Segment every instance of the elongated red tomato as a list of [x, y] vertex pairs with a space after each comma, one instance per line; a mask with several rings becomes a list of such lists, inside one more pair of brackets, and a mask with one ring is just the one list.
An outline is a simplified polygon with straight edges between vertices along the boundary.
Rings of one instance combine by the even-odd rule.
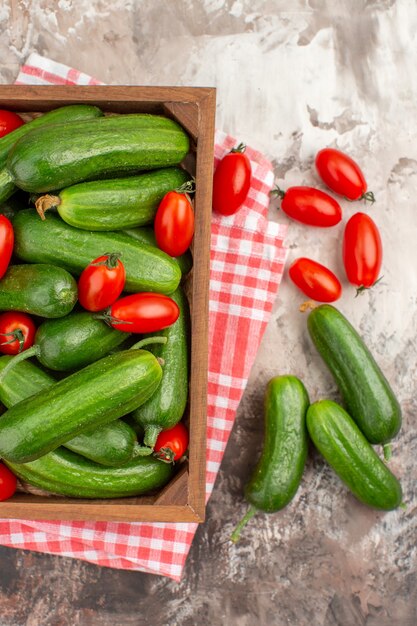
[[342, 287], [340, 282], [334, 273], [325, 266], [309, 258], [302, 257], [295, 260], [289, 268], [289, 276], [296, 286], [306, 295], [310, 298], [322, 302], [333, 302], [340, 298], [342, 291]]
[[17, 479], [15, 475], [11, 472], [7, 466], [0, 462], [0, 501], [3, 501], [13, 496], [16, 491], [17, 485]]
[[230, 215], [236, 213], [244, 202], [249, 192], [251, 180], [251, 166], [249, 158], [244, 154], [245, 148], [245, 144], [239, 144], [239, 146], [226, 155], [218, 164], [214, 174], [213, 183], [213, 200], [212, 205], [214, 211], [223, 215]]
[[162, 200], [158, 207], [154, 222], [154, 228], [156, 241], [159, 248], [171, 256], [176, 257], [182, 255], [189, 247], [192, 241], [194, 233], [194, 211], [189, 196], [185, 193], [179, 190], [175, 190], [167, 193]]
[[0, 280], [6, 272], [9, 265], [13, 250], [14, 242], [14, 233], [12, 225], [8, 218], [4, 215], [0, 215]]
[[169, 429], [161, 431], [157, 439], [154, 449], [154, 456], [167, 463], [171, 463], [179, 460], [187, 450], [189, 442], [189, 437], [188, 430], [181, 421], [173, 427]]
[[19, 127], [24, 124], [23, 119], [18, 115], [16, 113], [5, 110], [0, 110], [0, 138], [11, 132]]
[[0, 353], [11, 355], [15, 355], [23, 350], [25, 350], [33, 345], [36, 329], [34, 322], [29, 315], [21, 312], [9, 311], [0, 314]]
[[379, 231], [374, 221], [366, 214], [360, 212], [353, 215], [346, 224], [343, 241], [343, 261], [348, 281], [360, 288], [368, 288], [374, 285], [378, 280], [382, 262], [382, 243]]
[[333, 198], [321, 190], [305, 186], [295, 186], [289, 188], [285, 192], [277, 188], [271, 192], [282, 198], [281, 207], [284, 212], [290, 217], [305, 224], [320, 227], [330, 227], [335, 225], [341, 221], [342, 215], [342, 211], [338, 202]]
[[107, 313], [109, 323], [115, 328], [121, 331], [132, 333], [147, 333], [157, 331], [172, 325], [178, 319], [179, 313], [179, 308], [175, 301], [165, 295], [148, 292], [142, 292], [124, 297], [116, 301], [110, 308]]
[[349, 200], [356, 200], [363, 199], [374, 203], [375, 199], [373, 192], [367, 190], [367, 184], [364, 176], [358, 164], [350, 157], [344, 153], [338, 150], [330, 148], [325, 148], [317, 153], [315, 162], [318, 173], [325, 184], [333, 191], [343, 196]]
[[85, 268], [81, 274], [78, 283], [78, 298], [81, 305], [88, 311], [99, 311], [106, 308], [115, 302], [122, 292], [125, 284], [125, 269], [123, 263], [119, 260], [120, 255], [116, 253], [108, 253], [96, 259]]

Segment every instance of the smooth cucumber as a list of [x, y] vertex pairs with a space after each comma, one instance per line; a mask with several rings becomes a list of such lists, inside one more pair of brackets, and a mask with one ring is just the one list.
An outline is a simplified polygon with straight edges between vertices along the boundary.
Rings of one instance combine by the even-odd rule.
[[372, 355], [357, 332], [341, 312], [331, 305], [321, 305], [312, 310], [308, 318], [308, 330], [317, 349], [332, 374], [341, 393], [348, 412], [356, 422], [368, 441], [374, 444], [385, 444], [397, 434], [401, 426], [401, 409], [397, 399], [388, 382]]
[[60, 216], [66, 223], [83, 230], [104, 231], [120, 230], [143, 225], [152, 222], [155, 216], [158, 206], [165, 194], [179, 187], [190, 178], [183, 168], [172, 167], [152, 171], [136, 176], [122, 178], [81, 183], [65, 189], [57, 196], [46, 195], [39, 198], [36, 202], [37, 211], [43, 217], [46, 210], [50, 208], [56, 208]]
[[[153, 227], [149, 226], [141, 226], [143, 227], [132, 228], [123, 230], [124, 233], [142, 243], [152, 246], [157, 247], [156, 239]], [[190, 250], [188, 250], [182, 255], [173, 259], [179, 265], [182, 275], [185, 276], [191, 271], [193, 264], [193, 258]]]
[[92, 462], [60, 446], [60, 448], [32, 462], [21, 464], [6, 462], [9, 468], [17, 475], [19, 479], [39, 488], [55, 494], [78, 498], [119, 498], [138, 495], [159, 489], [167, 483], [173, 474], [173, 467], [169, 464], [163, 463], [151, 457], [138, 458], [120, 467], [110, 468]]
[[124, 173], [131, 173], [179, 164], [189, 151], [189, 138], [180, 125], [171, 119], [161, 116], [145, 114], [125, 115], [113, 116], [35, 129], [19, 140], [8, 155], [7, 168], [15, 184], [21, 189], [39, 193], [68, 187], [79, 182], [101, 178], [111, 178]]
[[91, 105], [78, 104], [65, 106], [48, 112], [26, 123], [0, 139], [0, 203], [8, 199], [17, 189], [10, 174], [6, 168], [7, 157], [11, 149], [18, 140], [30, 132], [34, 129], [47, 125], [60, 123], [64, 122], [68, 123], [83, 120], [96, 118], [103, 115], [102, 111], [98, 108]]
[[66, 270], [56, 266], [47, 264], [29, 264], [25, 265], [14, 265], [9, 267], [5, 275], [0, 282], [0, 311], [20, 311], [48, 318], [55, 318], [62, 317], [71, 312], [77, 300], [77, 285], [74, 279]]
[[245, 497], [251, 506], [246, 514], [236, 528], [231, 538], [234, 542], [238, 541], [242, 527], [259, 511], [272, 513], [283, 509], [294, 497], [300, 484], [306, 461], [308, 446], [306, 424], [306, 414], [309, 404], [308, 394], [302, 382], [296, 376], [285, 375], [272, 378], [267, 385], [264, 403], [265, 427], [263, 452], [245, 489]]
[[163, 359], [164, 364], [161, 384], [151, 398], [132, 413], [131, 416], [138, 424], [144, 428], [144, 445], [153, 449], [159, 432], [171, 428], [181, 420], [187, 404], [188, 393], [190, 335], [190, 318], [188, 301], [182, 289], [178, 288], [170, 297], [176, 302], [180, 310], [180, 314], [176, 322], [168, 328], [149, 335], [163, 336], [167, 338], [167, 343], [150, 345], [148, 349], [158, 358]]
[[40, 363], [50, 369], [58, 371], [67, 371], [81, 368], [105, 356], [122, 343], [129, 337], [130, 333], [123, 333], [110, 327], [102, 321], [95, 318], [91, 312], [74, 312], [63, 318], [43, 322], [36, 331], [34, 348], [36, 356]]
[[0, 419], [0, 456], [14, 463], [24, 463], [40, 457], [84, 432], [111, 422], [135, 409], [142, 403], [147, 401], [155, 391], [160, 383], [162, 376], [161, 366], [155, 357], [147, 350], [131, 349], [105, 357], [59, 381], [49, 389], [43, 390], [9, 409]]
[[125, 290], [129, 292], [152, 291], [170, 295], [177, 287], [181, 278], [180, 268], [171, 257], [155, 247], [141, 243], [121, 232], [102, 232], [82, 231], [67, 224], [58, 216], [51, 213], [46, 214], [46, 218], [43, 222], [33, 209], [20, 211], [13, 220], [15, 236], [15, 254], [19, 259], [31, 263], [53, 263], [77, 275], [95, 258], [112, 251], [119, 252], [126, 271]]
[[402, 498], [401, 484], [377, 455], [350, 415], [338, 404], [329, 400], [323, 400], [310, 405], [307, 414], [307, 425], [310, 436], [315, 446], [321, 454], [357, 499], [371, 507], [386, 510], [391, 510], [396, 508], [401, 504]]
[[[122, 420], [116, 420], [90, 432], [81, 434], [66, 442], [64, 446], [93, 461], [108, 466], [117, 466], [131, 461], [136, 455], [138, 449], [135, 431]], [[3, 376], [1, 374], [7, 365], [12, 361], [13, 357], [4, 355], [0, 360], [0, 400], [7, 409], [43, 390], [49, 389], [55, 385], [57, 381], [50, 375], [31, 362], [25, 361], [18, 363]]]

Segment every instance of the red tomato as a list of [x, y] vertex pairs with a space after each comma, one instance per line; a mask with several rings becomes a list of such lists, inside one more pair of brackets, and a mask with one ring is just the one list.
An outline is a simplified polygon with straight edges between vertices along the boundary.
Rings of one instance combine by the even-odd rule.
[[377, 282], [382, 262], [382, 241], [377, 227], [373, 220], [367, 215], [359, 212], [353, 215], [346, 224], [343, 241], [343, 261], [348, 281], [360, 288], [368, 288], [372, 286]]
[[311, 259], [302, 257], [295, 260], [289, 268], [289, 275], [291, 279], [300, 290], [310, 298], [322, 302], [333, 302], [340, 298], [342, 290], [341, 283], [333, 272], [323, 265]]
[[223, 215], [231, 215], [237, 212], [245, 200], [250, 189], [251, 177], [251, 165], [248, 157], [244, 153], [245, 145], [241, 144], [225, 156], [218, 164], [214, 174], [213, 183], [213, 210]]
[[154, 226], [156, 241], [159, 248], [171, 256], [176, 257], [182, 255], [190, 246], [194, 233], [194, 213], [192, 205], [188, 195], [178, 190], [169, 192], [164, 197], [158, 207], [154, 222]]
[[374, 203], [375, 199], [373, 192], [367, 191], [367, 184], [363, 174], [357, 163], [349, 156], [338, 150], [330, 148], [326, 148], [317, 153], [315, 163], [319, 175], [326, 185], [332, 190], [350, 200], [354, 200], [363, 199]]
[[19, 312], [12, 311], [0, 313], [0, 353], [11, 355], [15, 355], [23, 350], [25, 350], [33, 345], [35, 336], [36, 328], [34, 323], [29, 315]]
[[0, 215], [0, 280], [6, 272], [12, 255], [14, 243], [14, 233], [12, 225], [9, 219], [5, 215]]
[[165, 295], [149, 292], [142, 292], [124, 297], [116, 301], [110, 308], [108, 312], [109, 323], [116, 329], [126, 332], [133, 333], [146, 333], [158, 331], [171, 325], [178, 319], [179, 313], [179, 308], [175, 301]]
[[20, 116], [15, 113], [8, 111], [4, 110], [0, 110], [0, 138], [11, 132], [24, 124], [24, 122]]
[[123, 290], [125, 282], [125, 269], [117, 253], [108, 253], [96, 259], [85, 268], [81, 274], [78, 283], [78, 298], [81, 305], [88, 311], [99, 311], [104, 309], [113, 304], [121, 294]]
[[154, 456], [165, 462], [171, 463], [180, 459], [187, 450], [189, 442], [189, 436], [188, 431], [181, 421], [172, 428], [160, 432], [157, 439], [154, 449], [155, 453]]
[[13, 496], [16, 491], [17, 483], [17, 479], [15, 475], [11, 472], [7, 466], [0, 462], [0, 501], [3, 501]]
[[285, 193], [278, 188], [272, 192], [282, 198], [281, 207], [284, 212], [290, 217], [305, 224], [320, 227], [330, 227], [335, 225], [341, 221], [342, 215], [341, 207], [337, 201], [323, 191], [310, 187], [302, 186], [289, 188]]

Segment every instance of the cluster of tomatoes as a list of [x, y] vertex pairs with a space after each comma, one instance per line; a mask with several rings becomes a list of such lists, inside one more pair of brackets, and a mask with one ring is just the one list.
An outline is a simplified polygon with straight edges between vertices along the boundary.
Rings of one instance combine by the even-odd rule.
[[[348, 281], [357, 287], [358, 293], [373, 286], [378, 281], [382, 260], [382, 246], [380, 234], [374, 221], [366, 213], [358, 212], [349, 219], [345, 227], [343, 237], [343, 263]], [[281, 208], [290, 217], [305, 224], [318, 227], [333, 227], [342, 220], [342, 209], [335, 199], [321, 190], [304, 186], [295, 186], [284, 192], [278, 188], [272, 192], [282, 198]], [[358, 164], [347, 155], [335, 149], [327, 148], [318, 152], [315, 161], [317, 171], [321, 179], [332, 191], [350, 201], [361, 200], [369, 201], [373, 203], [375, 199], [373, 193], [367, 190], [366, 180]], [[312, 259], [303, 257], [295, 260], [289, 268], [289, 276], [299, 289], [310, 298], [322, 302], [334, 302], [341, 296], [342, 286], [336, 275], [329, 268]]]

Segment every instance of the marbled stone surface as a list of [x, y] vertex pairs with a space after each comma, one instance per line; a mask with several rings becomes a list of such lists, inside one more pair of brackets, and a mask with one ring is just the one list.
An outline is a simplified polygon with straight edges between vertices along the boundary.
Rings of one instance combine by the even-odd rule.
[[[150, 625], [185, 626], [411, 626], [417, 625], [416, 494], [416, 396], [417, 266], [415, 189], [417, 185], [417, 5], [415, 0], [170, 0], [57, 0], [2, 0], [0, 7], [0, 82], [12, 82], [26, 54], [35, 51], [72, 65], [109, 83], [217, 86], [218, 92], [217, 125], [267, 154], [274, 163], [277, 182], [284, 188], [292, 184], [318, 184], [312, 165], [315, 152], [323, 146], [338, 146], [360, 162], [378, 202], [372, 208], [343, 202], [345, 220], [357, 210], [369, 212], [380, 227], [384, 246], [383, 281], [374, 289], [355, 300], [354, 289], [346, 285], [340, 308], [360, 330], [396, 391], [403, 407], [404, 425], [393, 447], [392, 469], [401, 477], [407, 509], [385, 514], [369, 510], [355, 501], [318, 456], [312, 452], [301, 487], [293, 503], [278, 515], [259, 515], [250, 522], [237, 547], [228, 542], [229, 533], [246, 508], [240, 493], [262, 445], [262, 394], [268, 378], [279, 373], [293, 373], [303, 378], [313, 400], [323, 397], [338, 398], [337, 391], [308, 338], [305, 317], [296, 310], [303, 299], [285, 277], [245, 393], [208, 510], [207, 522], [198, 530], [181, 584], [156, 576], [102, 569], [79, 561], [0, 548], [0, 626]], [[326, 232], [291, 223], [288, 237], [289, 261], [305, 254], [325, 263], [342, 275], [341, 246], [343, 224]], [[272, 203], [271, 220], [287, 220]]]

